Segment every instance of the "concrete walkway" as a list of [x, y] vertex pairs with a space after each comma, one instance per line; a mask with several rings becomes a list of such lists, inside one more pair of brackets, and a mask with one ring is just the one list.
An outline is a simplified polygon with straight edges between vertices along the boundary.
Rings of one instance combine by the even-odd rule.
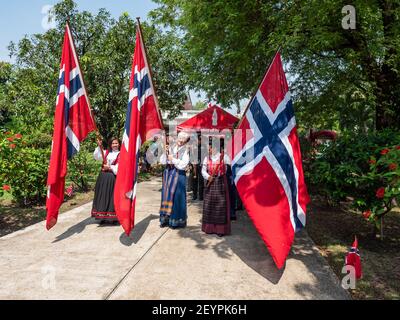
[[179, 230], [159, 229], [158, 214], [161, 180], [156, 179], [139, 185], [136, 219], [136, 226], [130, 237], [126, 236], [120, 226], [100, 225], [89, 217], [91, 204], [87, 204], [81, 207], [60, 215], [58, 224], [50, 231], [46, 231], [44, 221], [0, 239], [0, 299], [349, 299], [348, 293], [338, 285], [338, 281], [304, 230], [298, 235], [284, 270], [278, 271], [245, 212], [238, 212], [239, 220], [232, 222], [232, 235], [222, 238], [201, 233], [201, 202], [188, 203], [188, 228]]

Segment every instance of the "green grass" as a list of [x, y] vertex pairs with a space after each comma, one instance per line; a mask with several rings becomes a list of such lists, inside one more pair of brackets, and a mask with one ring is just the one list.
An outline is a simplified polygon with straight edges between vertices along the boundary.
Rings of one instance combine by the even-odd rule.
[[314, 196], [308, 211], [307, 231], [340, 279], [344, 276], [341, 272], [345, 256], [354, 239], [354, 234], [358, 237], [363, 273], [363, 278], [358, 281], [355, 289], [350, 291], [353, 298], [358, 299], [400, 299], [400, 209], [390, 213], [385, 217], [384, 240], [375, 239], [372, 225], [363, 219], [361, 213], [351, 210], [348, 204], [344, 203], [339, 207], [328, 207], [323, 200]]

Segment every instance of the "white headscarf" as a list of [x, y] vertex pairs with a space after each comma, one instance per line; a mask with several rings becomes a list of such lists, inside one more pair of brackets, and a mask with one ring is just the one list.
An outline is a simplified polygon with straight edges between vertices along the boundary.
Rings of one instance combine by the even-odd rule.
[[190, 137], [188, 133], [181, 131], [180, 133], [179, 131], [178, 138], [178, 139], [182, 139], [180, 140], [187, 142]]

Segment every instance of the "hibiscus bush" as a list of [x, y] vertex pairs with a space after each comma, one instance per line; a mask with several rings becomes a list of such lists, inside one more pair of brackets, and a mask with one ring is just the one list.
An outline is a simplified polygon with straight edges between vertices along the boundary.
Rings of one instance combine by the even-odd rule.
[[46, 186], [47, 170], [50, 153], [50, 150], [33, 148], [28, 145], [24, 137], [18, 133], [5, 132], [0, 134], [0, 197], [5, 192], [10, 193], [15, 201], [19, 204], [25, 206], [34, 203], [43, 203], [46, 196]]
[[[18, 133], [8, 132], [0, 132], [0, 197], [2, 197], [6, 192], [10, 194], [15, 202], [22, 206], [26, 206], [34, 204], [41, 205], [45, 203], [47, 191], [47, 186], [46, 188], [49, 161], [50, 157], [50, 147], [44, 148], [33, 142], [32, 137], [24, 136]], [[73, 159], [68, 162], [68, 173], [66, 179], [66, 187], [73, 185], [73, 190], [86, 191], [93, 187], [101, 165], [94, 160], [92, 153], [96, 144], [89, 139], [81, 144], [81, 150]]]
[[400, 204], [400, 170], [399, 166], [400, 162], [400, 144], [381, 149], [380, 153], [377, 158], [374, 154], [368, 161], [370, 166], [369, 170], [359, 178], [359, 184], [372, 185], [379, 188], [375, 190], [370, 190], [367, 197], [357, 199], [355, 203], [359, 210], [363, 210], [363, 217], [369, 221], [376, 223], [377, 227], [380, 228], [381, 218], [395, 207]]
[[305, 171], [307, 181], [314, 192], [325, 196], [330, 203], [337, 203], [343, 200], [350, 200], [355, 208], [361, 211], [366, 219], [380, 228], [381, 218], [400, 203], [400, 132], [386, 130], [379, 132], [373, 132], [366, 134], [343, 133], [336, 141], [332, 141], [329, 145], [320, 145], [318, 155], [307, 167]]

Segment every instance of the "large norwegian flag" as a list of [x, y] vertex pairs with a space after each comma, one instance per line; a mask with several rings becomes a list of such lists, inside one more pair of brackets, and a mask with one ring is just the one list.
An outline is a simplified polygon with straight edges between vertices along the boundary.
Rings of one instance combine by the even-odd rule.
[[114, 192], [114, 203], [115, 209], [118, 219], [127, 235], [129, 235], [134, 226], [136, 196], [138, 173], [139, 154], [142, 143], [149, 139], [155, 134], [160, 132], [163, 128], [161, 117], [157, 106], [157, 102], [152, 82], [149, 66], [147, 60], [139, 22], [138, 24], [136, 38], [136, 43], [130, 81], [129, 101], [126, 116], [126, 120], [121, 149], [120, 154], [119, 165]]
[[46, 203], [47, 217], [47, 221], [46, 226], [48, 230], [56, 224], [60, 207], [64, 199], [65, 177], [67, 173], [67, 159], [71, 159], [80, 150], [80, 142], [84, 140], [90, 131], [95, 130], [95, 124], [90, 110], [90, 106], [87, 93], [84, 84], [71, 32], [67, 24], [65, 31], [58, 85], [58, 91], [54, 122], [54, 129], [50, 162], [47, 182], [48, 190]]
[[306, 208], [309, 198], [304, 180], [301, 155], [293, 106], [279, 52], [277, 52], [260, 86], [251, 101], [235, 133], [234, 140], [232, 168], [237, 188], [246, 209], [258, 232], [268, 248], [275, 263], [279, 269], [283, 267], [293, 241], [295, 232], [305, 226]]

